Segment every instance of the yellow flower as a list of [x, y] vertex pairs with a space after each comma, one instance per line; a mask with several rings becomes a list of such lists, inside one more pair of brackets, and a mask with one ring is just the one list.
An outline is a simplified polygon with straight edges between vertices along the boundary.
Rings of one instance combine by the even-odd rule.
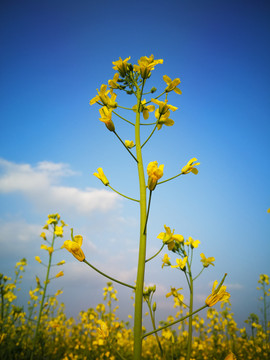
[[46, 240], [46, 236], [45, 232], [43, 232], [40, 234], [40, 238], [41, 237], [45, 240]]
[[35, 260], [39, 262], [39, 263], [43, 263], [42, 262], [39, 256], [35, 256]]
[[188, 258], [187, 256], [182, 259], [180, 258], [176, 259], [176, 261], [177, 265], [171, 265], [171, 268], [179, 268], [184, 271], [186, 266], [187, 258]]
[[121, 57], [118, 58], [120, 59], [114, 62], [111, 63], [116, 66], [113, 67], [114, 70], [118, 71], [121, 76], [124, 77], [125, 77], [127, 70], [128, 65], [127, 62], [129, 59], [130, 61], [130, 57], [129, 57], [124, 60], [121, 59]]
[[148, 186], [149, 190], [153, 191], [155, 189], [157, 182], [163, 175], [163, 171], [164, 165], [156, 166], [158, 165], [157, 161], [153, 161], [155, 162], [150, 162], [147, 167], [148, 181]]
[[269, 284], [269, 276], [265, 274], [261, 274], [258, 282], [259, 283], [263, 284], [265, 282], [268, 286]]
[[108, 83], [110, 87], [110, 89], [117, 89], [119, 88], [119, 84], [117, 82], [119, 78], [119, 74], [117, 73], [115, 73], [112, 80], [109, 80]]
[[230, 298], [230, 294], [227, 292], [226, 291], [226, 286], [222, 285], [224, 281], [227, 274], [226, 273], [217, 289], [216, 288], [218, 282], [216, 279], [215, 281], [212, 288], [212, 292], [207, 298], [205, 301], [206, 305], [210, 307], [215, 305], [216, 303], [220, 301], [224, 301]]
[[27, 260], [24, 258], [23, 258], [18, 262], [17, 262], [15, 267], [17, 268], [20, 267], [20, 271], [23, 271], [23, 267], [27, 265]]
[[163, 125], [169, 126], [173, 126], [174, 125], [174, 121], [171, 119], [169, 119], [170, 113], [170, 111], [167, 111], [165, 114], [160, 116], [158, 110], [156, 110], [155, 115], [158, 120], [157, 125], [157, 129], [159, 130], [161, 129]]
[[199, 162], [195, 162], [198, 160], [196, 158], [192, 158], [182, 169], [182, 174], [187, 174], [191, 172], [195, 174], [196, 176], [198, 173], [198, 169], [194, 167], [201, 164]]
[[68, 226], [62, 219], [61, 221], [62, 227], [67, 226]]
[[98, 333], [104, 338], [107, 338], [109, 335], [109, 330], [107, 325], [106, 322], [105, 322], [101, 320], [97, 320], [97, 323], [99, 323], [100, 327], [101, 328], [97, 328]]
[[165, 90], [167, 92], [174, 91], [178, 94], [182, 94], [182, 91], [176, 86], [180, 84], [180, 80], [181, 79], [177, 78], [173, 80], [171, 80], [166, 74], [165, 76], [164, 74], [163, 79], [166, 83], [168, 85]]
[[197, 248], [200, 243], [200, 241], [198, 240], [193, 240], [192, 236], [191, 238], [190, 236], [187, 241], [186, 240], [185, 245], [190, 246], [192, 247], [190, 248]]
[[125, 145], [127, 148], [131, 148], [134, 147], [134, 142], [133, 141], [125, 140]]
[[74, 257], [80, 261], [83, 261], [85, 258], [85, 256], [81, 248], [82, 243], [83, 241], [83, 237], [80, 235], [76, 235], [75, 237], [74, 235], [74, 240], [66, 240], [63, 245]]
[[57, 290], [57, 293], [56, 291], [55, 296], [58, 296], [64, 292], [61, 290]]
[[[149, 117], [149, 112], [151, 112], [155, 110], [155, 106], [153, 105], [144, 105], [146, 104], [146, 100], [145, 99], [141, 101], [140, 112], [144, 113], [143, 114], [144, 119], [147, 120]], [[134, 105], [132, 108], [135, 113], [137, 110], [137, 105]]]
[[171, 265], [170, 261], [170, 257], [166, 254], [165, 254], [162, 260], [163, 264], [162, 262], [162, 269], [166, 264], [166, 266], [170, 266]]
[[174, 234], [174, 229], [172, 233], [171, 230], [171, 229], [165, 225], [164, 226], [166, 233], [162, 232], [156, 237], [158, 238], [164, 241], [162, 242], [168, 245], [168, 250], [172, 250], [174, 247], [176, 242], [177, 243], [181, 243], [184, 241], [184, 237], [183, 236], [178, 234]]
[[224, 360], [237, 360], [236, 356], [235, 356], [232, 352], [228, 354]]
[[166, 293], [166, 297], [174, 296], [172, 297], [174, 297], [175, 305], [174, 307], [176, 307], [176, 303], [179, 306], [183, 304], [184, 299], [184, 295], [177, 292], [179, 291], [183, 289], [184, 288], [179, 288], [177, 289], [173, 287], [171, 287], [171, 292], [167, 294]]
[[162, 232], [156, 237], [159, 239], [163, 240], [163, 244], [164, 243], [166, 244], [172, 241], [172, 236], [174, 232], [174, 229], [172, 233], [170, 227], [167, 227], [165, 224], [164, 226], [166, 233]]
[[100, 92], [97, 88], [98, 95], [97, 95], [92, 99], [90, 101], [90, 105], [92, 105], [97, 102], [99, 101], [102, 102], [103, 105], [108, 107], [109, 108], [116, 108], [117, 106], [117, 102], [116, 104], [115, 100], [117, 96], [115, 93], [111, 92], [111, 99], [108, 95], [109, 91], [110, 92], [109, 88], [107, 91], [107, 85], [103, 84], [102, 83], [100, 90]]
[[46, 250], [50, 253], [48, 254], [52, 254], [53, 250], [54, 251], [53, 247], [49, 247], [46, 245], [42, 244], [40, 248], [41, 249]]
[[59, 272], [59, 273], [54, 276], [57, 278], [64, 276], [64, 272], [62, 271]]
[[61, 226], [55, 226], [55, 235], [59, 237], [63, 237], [63, 227]]
[[140, 60], [138, 60], [138, 65], [134, 65], [134, 71], [139, 72], [142, 78], [145, 79], [149, 78], [151, 75], [151, 71], [154, 70], [155, 65], [159, 64], [163, 64], [163, 59], [155, 60], [153, 55], [152, 55], [149, 57], [145, 56], [140, 58]]
[[53, 253], [54, 249], [53, 247], [48, 247], [48, 249], [47, 249], [50, 255]]
[[268, 208], [267, 213], [270, 213], [270, 208]]
[[213, 257], [206, 258], [204, 254], [202, 252], [200, 255], [202, 259], [201, 260], [202, 263], [204, 267], [209, 267], [207, 266], [212, 265], [214, 266], [214, 263], [213, 263], [215, 260], [215, 258]]
[[55, 265], [59, 266], [65, 264], [65, 260], [63, 260], [59, 262]]
[[115, 127], [113, 121], [111, 120], [112, 114], [112, 110], [107, 108], [106, 106], [105, 106], [100, 109], [99, 110], [101, 117], [102, 118], [99, 118], [100, 121], [105, 123], [106, 126], [108, 130], [113, 131], [115, 131]]
[[31, 299], [35, 301], [38, 300], [38, 296], [34, 294], [40, 289], [36, 288], [35, 290], [30, 290], [29, 293]]
[[103, 172], [103, 169], [101, 167], [97, 169], [98, 173], [96, 173], [92, 174], [102, 181], [105, 186], [107, 186], [109, 183], [108, 179], [106, 177]]
[[49, 214], [48, 217], [49, 219], [52, 218], [57, 220], [58, 222], [60, 219], [60, 215], [57, 213], [53, 213], [55, 214]]
[[158, 119], [158, 115], [164, 115], [169, 109], [173, 111], [176, 111], [178, 108], [172, 105], [170, 105], [166, 102], [168, 101], [166, 99], [165, 102], [155, 99], [152, 98], [151, 101], [160, 106], [159, 107], [156, 111], [155, 114], [155, 115]]

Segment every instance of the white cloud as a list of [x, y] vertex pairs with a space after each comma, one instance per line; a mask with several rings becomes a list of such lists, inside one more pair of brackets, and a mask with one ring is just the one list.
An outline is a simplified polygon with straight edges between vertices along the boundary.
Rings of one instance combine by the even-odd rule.
[[38, 250], [41, 243], [40, 232], [41, 234], [41, 226], [33, 224], [28, 224], [23, 220], [14, 220], [12, 221], [0, 221], [0, 242], [2, 247], [1, 256], [0, 255], [1, 261], [9, 259], [13, 261], [15, 257], [18, 260], [24, 257], [29, 258], [33, 257], [36, 251]]
[[226, 284], [228, 290], [240, 290], [244, 289], [244, 286], [242, 284], [236, 283], [234, 284]]
[[101, 211], [106, 211], [115, 207], [119, 197], [115, 193], [105, 190], [100, 190], [91, 188], [87, 188], [83, 190], [73, 187], [59, 185], [61, 178], [77, 174], [71, 170], [68, 164], [60, 163], [55, 163], [46, 161], [40, 162], [35, 166], [28, 164], [17, 164], [0, 158], [0, 193], [6, 194], [15, 192], [23, 195], [33, 204], [39, 209], [45, 210], [50, 209], [56, 209], [60, 212], [61, 209], [70, 210], [79, 214], [88, 214], [96, 210]]

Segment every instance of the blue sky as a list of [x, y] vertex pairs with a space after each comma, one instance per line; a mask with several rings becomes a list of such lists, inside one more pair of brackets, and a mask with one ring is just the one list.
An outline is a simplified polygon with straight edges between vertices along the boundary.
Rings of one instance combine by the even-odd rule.
[[[25, 299], [36, 273], [42, 275], [42, 269], [34, 259], [35, 255], [45, 256], [39, 248], [42, 242], [39, 235], [49, 213], [58, 212], [74, 231], [84, 236], [83, 248], [89, 262], [122, 280], [132, 283], [136, 276], [138, 236], [138, 207], [108, 190], [92, 175], [101, 165], [112, 186], [125, 194], [136, 197], [138, 192], [136, 167], [133, 160], [99, 120], [98, 104], [90, 107], [89, 100], [96, 95], [96, 89], [113, 77], [112, 61], [130, 56], [132, 64], [145, 55], [164, 59], [164, 64], [156, 67], [149, 82], [149, 90], [153, 85], [162, 91], [165, 84], [161, 78], [165, 74], [173, 78], [180, 77], [182, 95], [170, 94], [169, 102], [179, 108], [173, 115], [175, 125], [171, 128], [164, 126], [144, 149], [144, 163], [157, 160], [159, 164], [164, 164], [164, 179], [173, 176], [194, 156], [201, 162], [198, 176], [190, 174], [158, 187], [154, 192], [149, 223], [148, 256], [160, 248], [157, 236], [165, 224], [186, 237], [191, 236], [202, 241], [195, 255], [198, 271], [201, 252], [216, 258], [216, 267], [206, 270], [197, 281], [195, 301], [199, 307], [211, 289], [212, 282], [228, 273], [226, 282], [231, 293], [232, 310], [240, 327], [251, 312], [259, 313], [257, 281], [261, 272], [269, 275], [270, 229], [270, 218], [266, 211], [270, 206], [269, 183], [269, 119], [270, 7], [268, 1], [166, 1], [137, 1], [136, 5], [122, 1], [96, 3], [89, 1], [60, 1], [30, 1], [2, 2], [0, 27], [1, 45], [1, 75], [0, 189], [1, 207], [0, 211], [1, 271], [11, 276], [16, 261], [23, 257], [27, 257], [29, 263], [25, 276], [21, 298]], [[66, 275], [51, 286], [65, 290], [60, 300], [65, 302], [67, 313], [74, 316], [81, 310], [95, 305], [102, 300], [102, 289], [107, 281], [76, 261], [71, 255], [63, 250], [55, 256], [67, 262], [63, 269]], [[164, 299], [171, 286], [185, 287], [184, 277], [176, 271], [161, 268], [161, 254], [147, 267], [146, 284], [157, 283], [157, 301], [161, 319], [174, 312], [172, 301]], [[133, 311], [129, 291], [118, 287], [122, 317]], [[131, 128], [115, 119], [116, 131], [125, 139], [134, 139]], [[119, 96], [119, 104], [131, 104], [133, 100]], [[70, 238], [67, 230], [64, 240]]]

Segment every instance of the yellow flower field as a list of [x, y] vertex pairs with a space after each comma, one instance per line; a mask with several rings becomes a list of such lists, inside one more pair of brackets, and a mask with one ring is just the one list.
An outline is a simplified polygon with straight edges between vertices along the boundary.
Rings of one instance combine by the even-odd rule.
[[[40, 322], [40, 327], [33, 357], [35, 359], [69, 360], [74, 359], [132, 359], [133, 349], [133, 332], [128, 320], [118, 319], [117, 292], [112, 283], [108, 282], [103, 293], [104, 301], [93, 308], [80, 312], [77, 319], [66, 317], [64, 304], [59, 304], [57, 298], [61, 291], [46, 299]], [[248, 319], [246, 327], [239, 329], [234, 319], [229, 300], [222, 303], [220, 313], [213, 307], [208, 308], [206, 320], [196, 314], [192, 319], [193, 335], [191, 359], [200, 360], [236, 359], [241, 360], [268, 360], [270, 356], [270, 346], [269, 342], [270, 328], [270, 322], [268, 322], [266, 329], [260, 324], [257, 315], [251, 314]], [[43, 289], [38, 286], [29, 292], [28, 310], [18, 306], [17, 289], [26, 265], [26, 260], [22, 259], [15, 267], [15, 279], [0, 274], [1, 292], [1, 322], [0, 353], [3, 360], [7, 359], [22, 360], [30, 358], [33, 347], [32, 341], [36, 327], [38, 310], [40, 305]], [[185, 321], [174, 327], [169, 327], [161, 331], [159, 338], [163, 349], [163, 356], [162, 358], [154, 335], [148, 336], [143, 342], [142, 359], [185, 359], [188, 334], [187, 327], [189, 322]], [[168, 323], [176, 320], [185, 313], [185, 308], [177, 303], [178, 313], [167, 318]], [[258, 282], [263, 286], [269, 284], [269, 276], [262, 274]], [[172, 288], [172, 292], [168, 296], [177, 294], [177, 290]], [[160, 326], [166, 325], [163, 321]]]

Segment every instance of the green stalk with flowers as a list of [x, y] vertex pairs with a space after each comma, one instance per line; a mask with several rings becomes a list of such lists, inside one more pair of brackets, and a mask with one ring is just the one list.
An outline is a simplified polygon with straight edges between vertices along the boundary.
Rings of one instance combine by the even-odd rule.
[[[48, 285], [52, 279], [62, 277], [65, 273], [62, 271], [58, 272], [54, 277], [50, 278], [51, 267], [53, 266], [52, 261], [52, 256], [55, 250], [54, 248], [56, 237], [63, 237], [63, 229], [66, 225], [62, 219], [61, 221], [61, 225], [59, 225], [60, 219], [60, 214], [50, 214], [46, 223], [43, 229], [46, 230], [50, 230], [52, 234], [52, 241], [48, 240], [44, 231], [40, 235], [47, 244], [42, 244], [40, 249], [47, 251], [49, 256], [46, 266], [42, 261], [39, 256], [35, 257], [36, 261], [43, 265], [47, 268], [46, 274], [44, 282], [44, 286], [42, 286], [38, 277], [36, 277], [37, 287], [34, 291], [29, 290], [30, 296], [33, 300], [37, 300], [38, 296], [34, 294], [38, 292], [41, 294], [41, 298], [39, 307], [39, 311], [37, 319], [33, 341], [33, 346], [30, 359], [32, 360], [34, 358], [41, 321], [41, 320], [45, 306], [45, 301], [47, 293], [47, 289]], [[60, 266], [66, 262], [63, 260], [55, 265]]]
[[[211, 294], [206, 300], [206, 305], [193, 312], [193, 281], [199, 276], [192, 278], [191, 269], [193, 250], [199, 240], [184, 243], [183, 235], [176, 235], [165, 226], [166, 233], [161, 233], [158, 238], [162, 239], [163, 243], [159, 251], [150, 258], [146, 260], [147, 236], [147, 230], [151, 201], [154, 191], [158, 185], [163, 184], [182, 175], [190, 173], [197, 174], [199, 170], [195, 167], [201, 164], [193, 157], [182, 169], [180, 173], [166, 180], [159, 181], [163, 175], [164, 165], [158, 165], [157, 161], [150, 162], [146, 169], [148, 177], [146, 180], [142, 150], [156, 132], [162, 129], [162, 125], [171, 126], [175, 123], [170, 117], [171, 112], [177, 111], [177, 107], [168, 104], [168, 94], [173, 91], [180, 95], [181, 91], [177, 86], [181, 83], [179, 78], [172, 80], [166, 75], [162, 76], [167, 86], [159, 95], [154, 97], [155, 87], [145, 92], [146, 84], [156, 66], [163, 63], [162, 59], [155, 60], [153, 54], [149, 57], [141, 57], [137, 64], [133, 65], [129, 63], [130, 57], [123, 60], [121, 58], [113, 63], [113, 68], [116, 72], [112, 79], [108, 81], [108, 85], [102, 84], [95, 97], [90, 101], [90, 105], [97, 104], [101, 106], [99, 110], [101, 116], [100, 121], [104, 123], [106, 127], [117, 139], [134, 160], [137, 167], [139, 186], [139, 197], [135, 199], [116, 190], [111, 186], [101, 167], [94, 174], [104, 185], [109, 187], [118, 194], [129, 200], [139, 203], [140, 209], [139, 248], [136, 286], [130, 285], [118, 280], [98, 269], [86, 260], [82, 247], [83, 238], [79, 235], [74, 236], [72, 231], [70, 240], [65, 241], [63, 246], [76, 257], [79, 261], [83, 262], [104, 276], [124, 286], [131, 288], [135, 291], [134, 332], [134, 360], [141, 359], [143, 338], [154, 332], [162, 357], [163, 351], [157, 332], [186, 318], [190, 318], [189, 323], [189, 333], [187, 349], [187, 359], [190, 359], [192, 335], [192, 315], [208, 306], [212, 306], [218, 302], [227, 299], [229, 296], [223, 283], [225, 276], [217, 288], [215, 283]], [[185, 317], [162, 327], [156, 327], [154, 315], [157, 306], [151, 303], [153, 296], [154, 290], [144, 289], [145, 264], [154, 258], [161, 252], [165, 245], [171, 250], [179, 254], [183, 258], [177, 259], [177, 266], [171, 266], [168, 255], [163, 264], [183, 270], [189, 286], [190, 294], [189, 312]], [[123, 141], [117, 132], [112, 117], [113, 115], [130, 125], [134, 130], [135, 145], [131, 139]], [[149, 308], [154, 330], [146, 334], [142, 334], [143, 303], [145, 299]], [[120, 106], [116, 101], [117, 96], [115, 91], [121, 91], [136, 98], [136, 104], [129, 108]], [[118, 113], [118, 109], [135, 113], [135, 121], [133, 122]], [[142, 141], [141, 126], [152, 126], [145, 141]], [[145, 122], [149, 119], [149, 112], [154, 112], [155, 121], [150, 123], [141, 122], [141, 113]], [[205, 264], [210, 264], [212, 258], [204, 258]], [[147, 95], [151, 95], [149, 101], [143, 98]], [[162, 96], [166, 97], [163, 101], [159, 100]], [[131, 149], [135, 148], [135, 152]]]

